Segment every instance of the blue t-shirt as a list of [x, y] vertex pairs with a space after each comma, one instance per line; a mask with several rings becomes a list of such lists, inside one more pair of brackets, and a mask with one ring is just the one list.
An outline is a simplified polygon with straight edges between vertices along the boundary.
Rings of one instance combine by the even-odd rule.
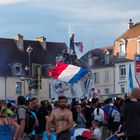
[[8, 125], [0, 125], [0, 140], [12, 140], [12, 135], [10, 131], [11, 128], [10, 127], [12, 126]]

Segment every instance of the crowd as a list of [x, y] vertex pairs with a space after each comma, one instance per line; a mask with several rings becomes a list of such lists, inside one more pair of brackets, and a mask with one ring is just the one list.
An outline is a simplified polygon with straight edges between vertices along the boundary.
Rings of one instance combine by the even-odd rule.
[[106, 99], [103, 103], [97, 98], [93, 97], [91, 101], [86, 98], [87, 97], [83, 98], [79, 101], [74, 98], [72, 100], [68, 105], [67, 97], [63, 96], [59, 96], [58, 100], [52, 101], [44, 100], [39, 103], [36, 97], [29, 98], [28, 100], [23, 96], [20, 95], [17, 99], [17, 103], [15, 104], [6, 103], [5, 101], [0, 101], [0, 140], [120, 140], [140, 140], [140, 88], [133, 88], [130, 98], [123, 99], [118, 97], [114, 99], [110, 98]]
[[58, 54], [56, 57], [56, 63], [61, 62], [68, 64], [78, 65], [77, 64], [77, 57], [76, 52], [74, 52], [71, 54], [67, 52], [69, 51], [65, 50], [61, 53], [63, 54]]

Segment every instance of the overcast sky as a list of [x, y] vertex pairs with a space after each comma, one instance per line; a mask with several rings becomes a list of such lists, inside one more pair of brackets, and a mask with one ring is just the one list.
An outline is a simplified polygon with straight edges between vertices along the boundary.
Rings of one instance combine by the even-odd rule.
[[[132, 18], [134, 23], [140, 22], [140, 0], [0, 0], [0, 38], [14, 38], [17, 33], [23, 34], [25, 40], [26, 39], [33, 40], [37, 37], [44, 36], [46, 37], [48, 41], [55, 42], [65, 42], [69, 46], [69, 36], [70, 32], [74, 32], [76, 36], [75, 37], [75, 41], [82, 41], [84, 45], [84, 53], [94, 48], [102, 47], [112, 45], [115, 39], [125, 31], [127, 30], [127, 24], [129, 19]], [[83, 54], [78, 53], [79, 57]]]

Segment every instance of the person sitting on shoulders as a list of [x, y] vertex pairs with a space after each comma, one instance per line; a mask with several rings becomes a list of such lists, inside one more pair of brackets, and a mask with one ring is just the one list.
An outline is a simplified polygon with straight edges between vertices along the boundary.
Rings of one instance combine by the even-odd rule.
[[91, 139], [92, 140], [101, 140], [101, 132], [99, 128], [99, 121], [97, 120], [93, 120], [92, 122], [93, 136]]

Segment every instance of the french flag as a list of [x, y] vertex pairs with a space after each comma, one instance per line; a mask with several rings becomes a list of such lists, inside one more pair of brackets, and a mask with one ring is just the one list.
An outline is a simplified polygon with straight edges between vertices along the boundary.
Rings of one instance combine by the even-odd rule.
[[76, 47], [78, 48], [81, 53], [83, 53], [83, 43], [81, 42], [75, 42]]
[[89, 139], [92, 137], [92, 131], [88, 129], [84, 128], [78, 128], [76, 129], [71, 129], [70, 133], [71, 135], [71, 139], [73, 139], [77, 137], [78, 136], [80, 136], [84, 138]]
[[53, 68], [48, 71], [48, 74], [53, 77], [53, 78], [58, 79], [62, 81], [69, 82], [67, 83], [73, 84], [75, 83], [83, 77], [88, 73], [88, 70], [84, 68], [69, 64], [60, 63], [56, 63], [58, 64]]

